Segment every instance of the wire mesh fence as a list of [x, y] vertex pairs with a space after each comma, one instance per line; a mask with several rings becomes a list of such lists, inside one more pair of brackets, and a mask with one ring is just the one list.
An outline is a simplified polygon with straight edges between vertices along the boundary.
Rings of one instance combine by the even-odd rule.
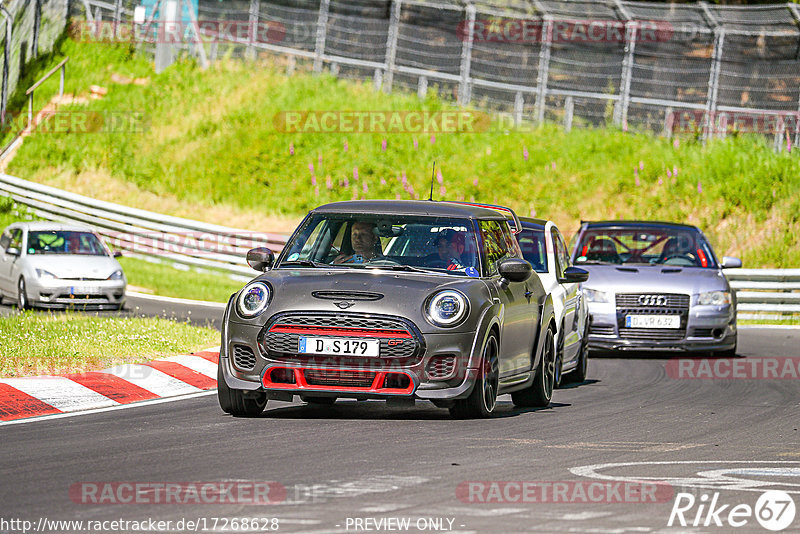
[[[568, 126], [613, 124], [623, 129], [649, 130], [667, 135], [683, 132], [704, 136], [723, 136], [733, 131], [775, 135], [777, 145], [800, 142], [800, 10], [796, 4], [730, 6], [601, 0], [511, 0], [468, 3], [402, 0], [172, 0], [176, 2], [197, 2], [197, 26], [203, 38], [199, 43], [174, 43], [190, 53], [203, 53], [212, 61], [221, 57], [251, 58], [260, 55], [279, 55], [291, 72], [302, 62], [315, 71], [328, 70], [336, 75], [371, 80], [386, 93], [399, 86], [424, 96], [433, 89], [454, 102], [512, 113], [516, 121], [568, 120]], [[74, 3], [73, 16], [131, 21], [134, 4], [127, 0], [84, 0]], [[224, 31], [226, 23], [238, 31]]]

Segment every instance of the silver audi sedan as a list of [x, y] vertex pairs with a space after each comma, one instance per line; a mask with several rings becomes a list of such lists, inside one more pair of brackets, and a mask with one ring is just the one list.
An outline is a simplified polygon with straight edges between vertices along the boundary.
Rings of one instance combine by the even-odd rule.
[[723, 272], [725, 268], [741, 267], [741, 260], [724, 256], [720, 262], [702, 232], [694, 226], [670, 223], [637, 221], [611, 221], [607, 222], [584, 222], [574, 240], [572, 259], [574, 264], [590, 272], [589, 280], [583, 284], [584, 297], [588, 305], [590, 320], [588, 343], [590, 348], [610, 350], [641, 349], [695, 351], [712, 351], [722, 355], [735, 355], [737, 343], [736, 298]]
[[93, 230], [87, 226], [46, 222], [13, 223], [0, 234], [0, 301], [6, 297], [15, 300], [19, 309], [35, 307], [63, 308], [72, 306], [99, 309], [121, 309], [125, 300], [126, 279], [122, 269], [115, 257], [118, 253], [112, 254]]

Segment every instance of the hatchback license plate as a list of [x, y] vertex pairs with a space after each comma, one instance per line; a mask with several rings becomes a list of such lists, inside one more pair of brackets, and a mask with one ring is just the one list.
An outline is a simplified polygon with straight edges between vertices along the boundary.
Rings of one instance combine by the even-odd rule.
[[380, 346], [380, 341], [376, 340], [343, 338], [330, 338], [300, 337], [298, 352], [305, 354], [323, 354], [340, 355], [363, 356], [379, 356]]
[[680, 315], [627, 315], [625, 325], [629, 328], [650, 328], [673, 329], [680, 329]]

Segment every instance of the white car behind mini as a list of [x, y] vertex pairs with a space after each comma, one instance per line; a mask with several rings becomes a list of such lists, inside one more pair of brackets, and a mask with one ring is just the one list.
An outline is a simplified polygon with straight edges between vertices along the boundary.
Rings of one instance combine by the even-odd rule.
[[14, 299], [19, 309], [34, 307], [60, 308], [75, 307], [98, 309], [121, 309], [125, 301], [126, 279], [121, 266], [115, 258], [118, 253], [112, 254], [99, 237], [89, 226], [44, 222], [23, 222], [10, 225], [0, 235], [0, 301], [4, 298]]

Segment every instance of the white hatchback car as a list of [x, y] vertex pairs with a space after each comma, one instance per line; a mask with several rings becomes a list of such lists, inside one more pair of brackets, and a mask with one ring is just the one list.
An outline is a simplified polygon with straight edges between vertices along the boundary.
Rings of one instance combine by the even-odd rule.
[[556, 225], [551, 221], [521, 217], [522, 231], [516, 235], [524, 258], [532, 265], [533, 269], [538, 275], [547, 294], [551, 295], [558, 328], [556, 338], [555, 387], [559, 387], [563, 378], [572, 382], [582, 382], [586, 379], [588, 354], [587, 342], [588, 328], [588, 309], [584, 301], [580, 284], [588, 279], [588, 272], [572, 266], [566, 244]]
[[125, 301], [126, 278], [119, 263], [115, 258], [119, 253], [111, 253], [96, 233], [87, 226], [46, 222], [25, 222], [13, 224], [6, 228], [0, 236], [0, 302], [4, 296], [15, 300], [19, 309], [34, 307], [62, 308], [75, 306], [83, 308], [106, 309], [121, 309]]

